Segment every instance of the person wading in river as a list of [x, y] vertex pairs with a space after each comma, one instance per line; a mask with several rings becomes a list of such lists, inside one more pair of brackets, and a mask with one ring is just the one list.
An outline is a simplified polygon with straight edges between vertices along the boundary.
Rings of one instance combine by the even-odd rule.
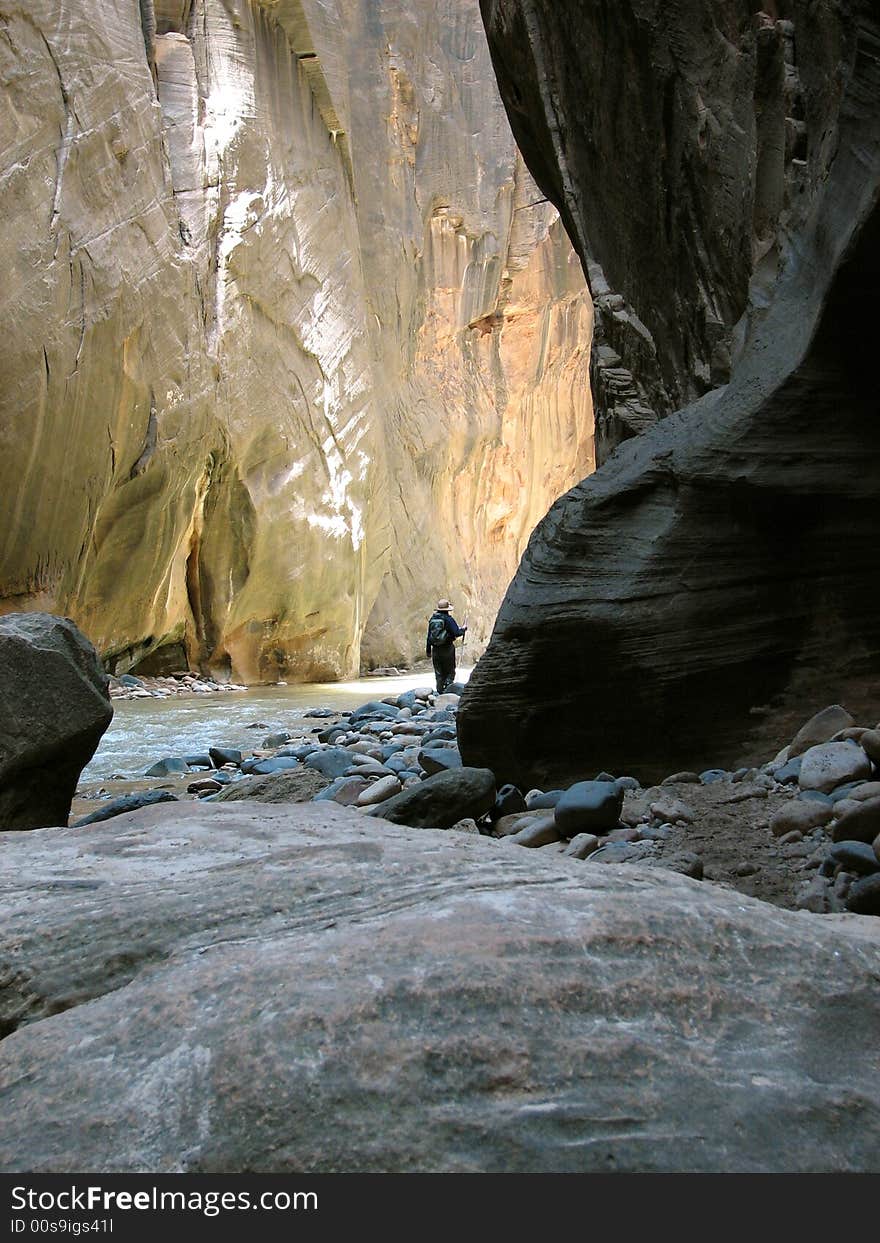
[[426, 643], [426, 654], [432, 658], [436, 682], [437, 693], [441, 694], [454, 682], [456, 663], [454, 640], [467, 632], [467, 626], [460, 627], [451, 615], [451, 605], [448, 600], [440, 599], [436, 610], [429, 620]]

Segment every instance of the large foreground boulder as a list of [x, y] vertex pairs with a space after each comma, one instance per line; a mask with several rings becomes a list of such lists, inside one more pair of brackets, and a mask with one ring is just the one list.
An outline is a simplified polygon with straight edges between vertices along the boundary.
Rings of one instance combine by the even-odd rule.
[[113, 715], [108, 690], [108, 681], [93, 646], [69, 619], [38, 613], [0, 616], [0, 829], [31, 829], [36, 827], [66, 825], [79, 775], [92, 756]]
[[880, 1023], [880, 920], [792, 913], [670, 873], [600, 867], [477, 836], [401, 828], [326, 803], [282, 807], [191, 804], [142, 809], [103, 825], [0, 837], [0, 957], [5, 965], [0, 1002], [0, 1089], [3, 1095], [0, 1166], [4, 1171], [281, 1172], [356, 1171], [877, 1171], [880, 1148], [880, 1074], [871, 1055]]
[[[499, 613], [492, 639], [462, 695], [459, 720], [463, 762], [490, 766], [501, 780], [540, 785], [571, 782], [602, 766], [651, 780], [677, 768], [732, 767], [770, 752], [765, 721], [783, 738], [818, 700], [845, 702], [857, 719], [870, 706], [880, 646], [880, 543], [876, 536], [876, 498], [880, 490], [873, 313], [880, 267], [880, 63], [880, 13], [874, 0], [785, 0], [760, 13], [747, 0], [685, 0], [673, 6], [621, 0], [481, 0], [496, 69], [517, 139], [534, 176], [560, 209], [589, 276], [598, 307], [593, 376], [600, 416], [596, 440], [609, 446], [668, 413], [644, 434], [621, 444], [595, 475], [560, 498], [537, 526]], [[637, 407], [613, 398], [628, 387], [641, 393]]]

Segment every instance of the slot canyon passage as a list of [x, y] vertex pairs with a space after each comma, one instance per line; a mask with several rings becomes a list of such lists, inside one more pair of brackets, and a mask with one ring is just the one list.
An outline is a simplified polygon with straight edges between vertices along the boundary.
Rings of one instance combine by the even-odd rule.
[[[880, 275], [880, 16], [869, 0], [0, 0], [0, 241], [6, 261], [0, 452], [0, 1171], [53, 1173], [880, 1172], [880, 606], [877, 502], [880, 480], [872, 302]], [[426, 621], [445, 596], [468, 635], [451, 685], [426, 660]], [[140, 736], [152, 763], [126, 759], [119, 740]]]

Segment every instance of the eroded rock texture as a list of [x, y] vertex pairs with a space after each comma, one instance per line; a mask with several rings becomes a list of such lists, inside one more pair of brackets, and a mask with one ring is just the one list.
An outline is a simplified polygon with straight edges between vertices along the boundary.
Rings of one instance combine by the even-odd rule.
[[[562, 783], [606, 767], [647, 776], [762, 756], [770, 744], [760, 725], [768, 709], [780, 737], [824, 700], [876, 715], [880, 552], [875, 530], [880, 463], [871, 304], [880, 266], [880, 25], [871, 3], [779, 3], [767, 14], [746, 3], [617, 4], [484, 0], [493, 53], [519, 142], [539, 182], [556, 200], [588, 268], [599, 263], [616, 297], [596, 290], [603, 325], [621, 313], [614, 345], [658, 415], [724, 379], [728, 382], [620, 448], [597, 475], [558, 501], [533, 535], [499, 615], [492, 641], [463, 700], [459, 733], [466, 763], [489, 765], [501, 780]], [[612, 441], [604, 408], [596, 418]]]
[[4, 1103], [0, 1164], [5, 1171], [247, 1172], [876, 1171], [880, 1122], [880, 1081], [872, 1051], [880, 1016], [878, 920], [792, 913], [673, 874], [594, 866], [476, 836], [382, 825], [326, 803], [283, 807], [181, 805], [133, 812], [106, 825], [0, 836], [0, 1080]]
[[418, 653], [426, 616], [440, 593], [452, 596], [476, 644], [489, 625], [530, 530], [550, 501], [592, 466], [592, 415], [587, 387], [591, 310], [579, 264], [559, 223], [518, 157], [495, 83], [475, 0], [406, 4], [331, 0], [130, 0], [0, 0], [0, 252], [5, 256], [2, 313], [5, 362], [0, 411], [0, 609], [44, 609], [71, 615], [118, 671], [158, 650], [155, 668], [192, 662], [247, 681], [331, 677]]

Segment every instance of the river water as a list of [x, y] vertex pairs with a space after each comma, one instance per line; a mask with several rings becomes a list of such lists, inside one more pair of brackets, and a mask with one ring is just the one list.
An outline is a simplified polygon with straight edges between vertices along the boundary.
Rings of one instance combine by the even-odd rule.
[[[348, 682], [303, 685], [255, 687], [245, 691], [155, 699], [121, 700], [114, 701], [114, 716], [94, 756], [81, 775], [81, 783], [108, 781], [111, 777], [140, 778], [148, 767], [165, 756], [184, 756], [204, 751], [210, 746], [230, 747], [248, 752], [259, 746], [268, 732], [321, 725], [320, 720], [302, 720], [307, 709], [321, 707], [347, 712], [371, 700], [400, 694], [409, 689], [434, 688], [431, 671], [396, 677], [371, 677]], [[458, 668], [456, 680], [467, 681], [471, 668]], [[260, 722], [265, 728], [249, 729], [250, 724]]]

